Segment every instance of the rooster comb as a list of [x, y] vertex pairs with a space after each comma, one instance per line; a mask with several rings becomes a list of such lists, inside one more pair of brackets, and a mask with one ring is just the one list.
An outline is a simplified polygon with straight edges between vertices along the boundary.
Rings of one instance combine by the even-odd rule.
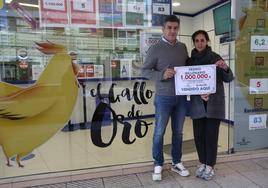
[[67, 50], [65, 46], [48, 41], [46, 42], [35, 42], [37, 46], [37, 49], [43, 53], [48, 55], [62, 53], [67, 53]]

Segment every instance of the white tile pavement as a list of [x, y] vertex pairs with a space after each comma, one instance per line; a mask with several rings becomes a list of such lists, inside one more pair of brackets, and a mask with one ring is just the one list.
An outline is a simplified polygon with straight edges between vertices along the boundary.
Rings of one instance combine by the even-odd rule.
[[[110, 177], [97, 178], [92, 179], [84, 177], [86, 179], [74, 181], [70, 180], [66, 182], [56, 183], [52, 183], [46, 182], [47, 185], [29, 186], [27, 187], [36, 188], [110, 188], [174, 188], [241, 188], [268, 188], [268, 150], [262, 150], [235, 156], [237, 154], [226, 156], [225, 159], [221, 158], [215, 168], [216, 175], [214, 179], [210, 181], [206, 181], [195, 177], [194, 174], [197, 162], [195, 161], [185, 163], [192, 175], [188, 177], [181, 177], [170, 170], [170, 165], [166, 165], [163, 174], [163, 180], [159, 182], [155, 182], [151, 180], [151, 172], [139, 170], [132, 174], [110, 175]], [[1, 184], [0, 188], [7, 188], [24, 187], [22, 186], [10, 186], [10, 184]], [[145, 170], [148, 170], [148, 166], [146, 166]], [[25, 181], [23, 185], [26, 185]]]

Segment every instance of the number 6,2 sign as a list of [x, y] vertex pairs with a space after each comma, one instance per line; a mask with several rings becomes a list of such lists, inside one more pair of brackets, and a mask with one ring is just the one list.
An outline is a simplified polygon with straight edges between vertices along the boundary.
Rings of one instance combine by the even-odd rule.
[[257, 36], [258, 35], [254, 36], [251, 36], [251, 52], [268, 52], [268, 36], [259, 36], [261, 35]]

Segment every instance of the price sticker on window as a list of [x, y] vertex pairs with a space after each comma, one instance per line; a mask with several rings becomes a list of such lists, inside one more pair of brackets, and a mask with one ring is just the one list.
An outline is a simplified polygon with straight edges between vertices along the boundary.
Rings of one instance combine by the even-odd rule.
[[257, 114], [255, 115], [249, 115], [249, 130], [261, 129], [265, 129], [266, 128], [267, 114]]
[[268, 52], [268, 36], [251, 36], [251, 52]]
[[153, 3], [153, 13], [156, 14], [165, 15], [169, 15], [170, 13], [170, 4], [158, 3]]
[[144, 2], [129, 2], [127, 8], [128, 12], [137, 13], [144, 13], [145, 11], [145, 6]]
[[251, 94], [268, 94], [268, 78], [257, 78], [255, 79], [250, 79], [250, 83], [249, 92]]

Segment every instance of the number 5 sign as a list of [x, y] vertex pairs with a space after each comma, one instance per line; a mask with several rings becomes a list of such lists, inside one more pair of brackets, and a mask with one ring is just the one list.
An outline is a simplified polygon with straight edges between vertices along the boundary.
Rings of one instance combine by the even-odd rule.
[[251, 36], [251, 52], [268, 52], [268, 36]]
[[259, 78], [260, 79], [250, 79], [250, 83], [249, 92], [251, 94], [267, 94], [268, 92], [268, 78], [263, 79]]

